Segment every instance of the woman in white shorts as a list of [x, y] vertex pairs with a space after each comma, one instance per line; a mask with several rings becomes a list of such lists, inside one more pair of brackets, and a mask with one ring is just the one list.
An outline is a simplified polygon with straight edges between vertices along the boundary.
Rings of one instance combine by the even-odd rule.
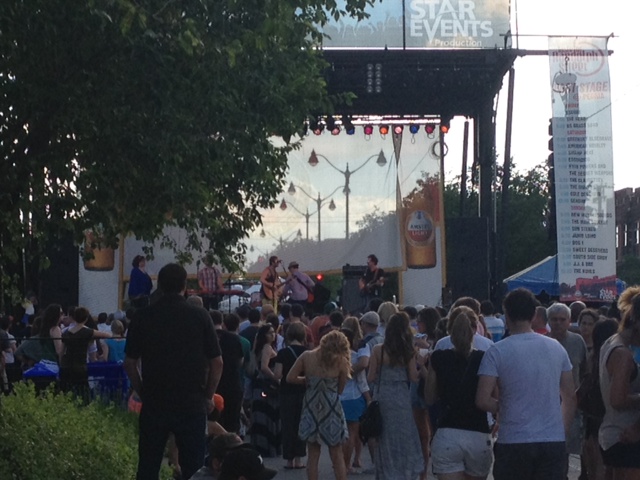
[[436, 432], [431, 447], [432, 471], [441, 480], [458, 480], [485, 479], [489, 474], [492, 463], [492, 446], [489, 426], [486, 413], [475, 407], [475, 397], [478, 380], [477, 373], [484, 352], [473, 349], [473, 334], [472, 319], [476, 314], [467, 307], [458, 307], [451, 312], [452, 321], [451, 337], [454, 349], [434, 351], [429, 360], [425, 393], [427, 404], [432, 405], [439, 399], [439, 413]]

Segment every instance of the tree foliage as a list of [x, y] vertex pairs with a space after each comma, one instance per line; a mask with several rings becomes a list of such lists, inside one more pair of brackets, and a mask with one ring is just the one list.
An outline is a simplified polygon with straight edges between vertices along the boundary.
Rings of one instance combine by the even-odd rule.
[[226, 266], [242, 262], [245, 233], [261, 223], [259, 209], [272, 206], [281, 188], [287, 165], [286, 156], [295, 143], [276, 147], [269, 140], [274, 134], [290, 140], [300, 129], [307, 114], [320, 111], [330, 112], [334, 103], [350, 97], [328, 98], [322, 73], [325, 65], [316, 47], [322, 36], [318, 28], [330, 18], [345, 15], [364, 16], [363, 9], [374, 0], [349, 0], [343, 9], [335, 1], [227, 0], [88, 0], [80, 3], [61, 0], [10, 0], [0, 3], [0, 174], [4, 180], [0, 198], [0, 263], [17, 263], [23, 250], [37, 252], [45, 239], [52, 240], [70, 231], [79, 242], [85, 230], [101, 230], [101, 243], [116, 244], [119, 236], [130, 233], [149, 243], [161, 237], [165, 226], [186, 228], [190, 248], [212, 250]]
[[617, 266], [617, 276], [629, 285], [640, 285], [640, 258], [632, 255], [625, 255], [622, 260]]

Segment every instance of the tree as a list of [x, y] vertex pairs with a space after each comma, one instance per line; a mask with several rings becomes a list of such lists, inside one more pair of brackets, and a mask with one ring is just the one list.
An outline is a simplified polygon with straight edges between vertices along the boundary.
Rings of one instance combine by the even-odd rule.
[[629, 285], [640, 285], [640, 258], [632, 255], [627, 255], [623, 257], [622, 261], [617, 264], [617, 276]]
[[546, 165], [539, 165], [525, 172], [517, 172], [511, 176], [510, 188], [510, 202], [508, 210], [509, 219], [507, 237], [505, 248], [507, 256], [505, 275], [509, 276], [521, 270], [550, 255], [556, 254], [556, 238], [549, 239], [548, 226], [549, 208], [549, 179]]
[[349, 95], [329, 98], [322, 74], [325, 64], [317, 47], [322, 36], [318, 26], [343, 15], [364, 16], [363, 9], [374, 0], [348, 0], [346, 7], [338, 7], [335, 0], [267, 1], [206, 0], [164, 1], [142, 0], [89, 0], [81, 3], [58, 0], [9, 0], [0, 4], [0, 173], [4, 183], [0, 198], [0, 260], [5, 288], [10, 281], [11, 267], [20, 263], [23, 251], [38, 259], [44, 243], [71, 232], [79, 242], [86, 230], [100, 229], [99, 244], [116, 245], [119, 236], [132, 234], [148, 243], [162, 237], [163, 228], [174, 224], [187, 230], [189, 249], [210, 250], [227, 266], [242, 264], [245, 247], [241, 243], [247, 232], [261, 223], [259, 209], [273, 206], [286, 172], [287, 154], [297, 143], [275, 146], [269, 139], [274, 135], [292, 139], [310, 112], [330, 112], [338, 101], [348, 101]]

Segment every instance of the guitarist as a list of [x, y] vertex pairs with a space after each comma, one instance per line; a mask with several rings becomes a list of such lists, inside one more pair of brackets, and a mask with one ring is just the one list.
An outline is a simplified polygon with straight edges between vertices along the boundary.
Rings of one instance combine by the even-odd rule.
[[382, 286], [384, 285], [384, 270], [378, 267], [378, 258], [373, 253], [367, 257], [367, 269], [361, 278], [359, 283], [361, 296], [363, 297], [363, 311], [366, 312], [370, 300], [381, 297]]
[[313, 281], [308, 275], [300, 271], [298, 262], [294, 261], [288, 265], [289, 274], [283, 292], [283, 296], [289, 295], [288, 303], [293, 304], [299, 304], [305, 307], [308, 303], [312, 303], [315, 283]]
[[270, 304], [277, 308], [278, 301], [281, 296], [284, 285], [283, 285], [277, 272], [277, 267], [283, 263], [277, 256], [271, 256], [269, 259], [269, 266], [264, 269], [260, 277], [261, 287], [261, 292], [263, 304]]

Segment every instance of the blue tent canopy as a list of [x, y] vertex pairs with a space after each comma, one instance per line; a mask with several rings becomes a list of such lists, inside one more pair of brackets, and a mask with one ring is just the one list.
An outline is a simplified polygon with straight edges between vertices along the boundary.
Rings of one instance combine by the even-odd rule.
[[[558, 279], [557, 256], [550, 256], [531, 266], [503, 280], [509, 291], [519, 288], [526, 288], [536, 295], [538, 295], [544, 291], [551, 296], [560, 296], [560, 291]], [[619, 295], [626, 287], [626, 283], [619, 279], [616, 280], [617, 292]]]

